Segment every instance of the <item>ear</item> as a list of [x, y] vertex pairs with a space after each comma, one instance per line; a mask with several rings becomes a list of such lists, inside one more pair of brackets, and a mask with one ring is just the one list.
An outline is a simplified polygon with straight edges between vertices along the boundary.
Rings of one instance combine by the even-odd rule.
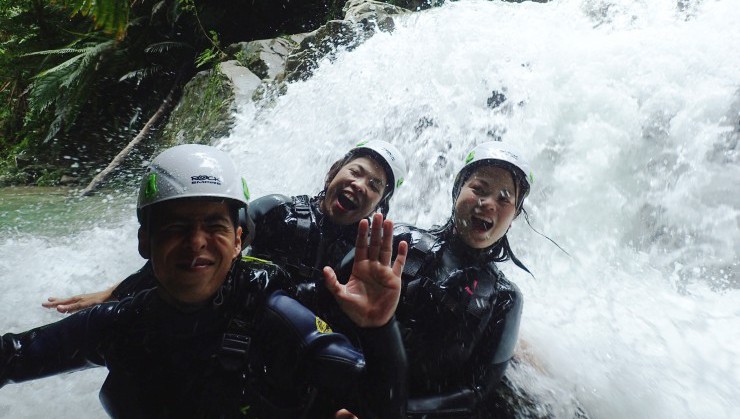
[[138, 231], [138, 250], [140, 255], [145, 259], [149, 260], [151, 255], [150, 242], [150, 238], [148, 234], [143, 227], [140, 227]]
[[239, 255], [242, 249], [242, 242], [241, 238], [243, 229], [240, 225], [236, 230], [235, 245], [234, 250], [235, 252], [233, 256], [235, 259]]

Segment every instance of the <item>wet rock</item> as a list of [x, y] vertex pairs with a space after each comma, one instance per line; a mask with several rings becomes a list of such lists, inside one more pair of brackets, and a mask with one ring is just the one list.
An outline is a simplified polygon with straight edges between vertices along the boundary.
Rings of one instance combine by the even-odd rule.
[[493, 89], [491, 96], [487, 100], [487, 106], [492, 109], [495, 109], [502, 105], [507, 99], [504, 93]]

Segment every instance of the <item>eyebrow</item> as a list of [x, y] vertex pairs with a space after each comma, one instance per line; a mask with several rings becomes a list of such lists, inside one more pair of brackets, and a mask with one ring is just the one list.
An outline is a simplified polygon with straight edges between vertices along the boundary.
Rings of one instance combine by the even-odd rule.
[[[377, 184], [381, 187], [385, 187], [385, 183], [381, 178], [373, 176], [372, 175], [370, 181], [373, 182]], [[365, 167], [358, 162], [353, 162], [352, 164], [361, 170], [362, 174], [367, 174], [371, 172]]]
[[[480, 177], [475, 177], [471, 179], [471, 183], [476, 182], [476, 181], [481, 183], [482, 184], [487, 188], [492, 188], [496, 187], [498, 183], [499, 182], [489, 182], [485, 179]], [[514, 185], [510, 185], [505, 182], [503, 182], [504, 184], [498, 186], [499, 189], [508, 191], [510, 193], [515, 187]]]
[[192, 223], [201, 220], [206, 223], [220, 222], [222, 221], [227, 223], [231, 223], [230, 217], [220, 214], [208, 214], [203, 217], [194, 218], [175, 214], [166, 221], [161, 222], [165, 224], [170, 223]]

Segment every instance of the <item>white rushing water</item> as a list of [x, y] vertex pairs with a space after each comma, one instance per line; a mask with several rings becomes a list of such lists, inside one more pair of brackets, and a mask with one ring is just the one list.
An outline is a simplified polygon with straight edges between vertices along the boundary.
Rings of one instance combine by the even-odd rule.
[[[512, 246], [537, 279], [506, 263], [501, 266], [524, 293], [525, 305], [521, 333], [542, 370], [524, 367], [511, 371], [512, 381], [540, 397], [555, 417], [571, 417], [576, 402], [592, 418], [740, 418], [740, 187], [738, 144], [740, 133], [740, 8], [736, 0], [567, 0], [545, 4], [462, 1], [398, 19], [395, 32], [377, 34], [355, 50], [322, 64], [311, 80], [294, 84], [269, 108], [243, 103], [234, 132], [218, 144], [237, 158], [255, 197], [270, 193], [298, 194], [319, 192], [327, 167], [360, 139], [383, 139], [398, 145], [409, 161], [410, 173], [391, 206], [391, 218], [428, 227], [449, 216], [451, 182], [467, 151], [475, 144], [498, 136], [519, 146], [530, 159], [537, 178], [526, 206], [533, 226], [556, 241], [570, 253], [569, 257], [518, 219], [509, 233]], [[62, 317], [39, 308], [42, 298], [99, 289], [139, 267], [131, 193], [127, 205], [116, 205], [104, 222], [72, 226], [61, 237], [38, 226], [17, 229], [0, 239], [0, 332], [18, 331]], [[0, 418], [104, 417], [96, 396], [106, 370], [99, 369], [0, 389]], [[498, 108], [486, 105], [496, 91], [507, 99]]]

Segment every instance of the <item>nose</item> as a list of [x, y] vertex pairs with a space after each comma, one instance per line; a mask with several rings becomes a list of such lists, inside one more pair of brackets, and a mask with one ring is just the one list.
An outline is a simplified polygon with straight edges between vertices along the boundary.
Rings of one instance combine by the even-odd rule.
[[207, 238], [207, 233], [203, 227], [198, 225], [199, 226], [193, 226], [187, 239], [187, 244], [190, 248], [190, 249], [195, 251], [200, 250], [206, 247], [208, 239]]
[[489, 211], [491, 211], [495, 209], [495, 200], [489, 195], [484, 196], [478, 197], [477, 206], [480, 210], [488, 212]]
[[367, 188], [369, 187], [368, 183], [368, 179], [364, 177], [357, 177], [359, 178], [355, 178], [352, 182], [351, 185], [353, 189], [354, 190], [360, 194], [366, 194]]

